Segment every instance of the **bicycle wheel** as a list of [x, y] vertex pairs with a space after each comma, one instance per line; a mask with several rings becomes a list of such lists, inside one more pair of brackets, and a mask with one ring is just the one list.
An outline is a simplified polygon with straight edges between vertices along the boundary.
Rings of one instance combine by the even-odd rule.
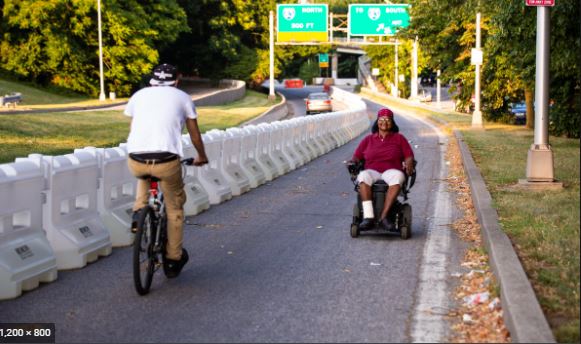
[[149, 207], [145, 207], [140, 212], [135, 239], [133, 246], [133, 274], [135, 287], [138, 294], [143, 295], [148, 293], [151, 285], [155, 268], [154, 239], [155, 241], [155, 215], [153, 209]]

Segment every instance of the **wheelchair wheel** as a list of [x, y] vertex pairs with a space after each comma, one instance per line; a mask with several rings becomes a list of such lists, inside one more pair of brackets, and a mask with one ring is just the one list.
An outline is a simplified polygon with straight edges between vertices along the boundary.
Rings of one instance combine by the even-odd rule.
[[359, 235], [359, 228], [357, 224], [353, 223], [352, 225], [351, 223], [351, 229], [350, 233], [352, 238], [357, 238]]
[[359, 203], [355, 203], [353, 209], [353, 221], [352, 221], [350, 233], [352, 238], [355, 238], [359, 236], [359, 230], [358, 225], [361, 221], [360, 220], [360, 210], [358, 204]]
[[410, 205], [408, 204], [404, 204], [401, 209], [399, 221], [399, 226], [400, 234], [401, 238], [405, 240], [410, 238], [411, 237], [412, 215], [412, 209]]

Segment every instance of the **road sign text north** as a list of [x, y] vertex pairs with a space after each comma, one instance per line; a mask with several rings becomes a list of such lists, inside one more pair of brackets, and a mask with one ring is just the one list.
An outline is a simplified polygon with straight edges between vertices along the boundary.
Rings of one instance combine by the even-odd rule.
[[325, 4], [277, 4], [277, 41], [282, 42], [294, 42], [317, 41], [324, 42], [328, 41], [328, 6]]

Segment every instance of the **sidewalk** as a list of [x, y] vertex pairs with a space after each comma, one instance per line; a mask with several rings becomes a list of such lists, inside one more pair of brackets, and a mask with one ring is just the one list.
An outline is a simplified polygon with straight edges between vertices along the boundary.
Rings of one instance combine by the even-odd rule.
[[[505, 322], [510, 332], [513, 342], [538, 343], [554, 343], [555, 339], [538, 301], [535, 293], [509, 238], [502, 230], [499, 224], [498, 214], [492, 206], [492, 197], [487, 189], [483, 178], [467, 146], [464, 142], [461, 133], [455, 129], [454, 133], [461, 151], [463, 163], [470, 186], [473, 202], [481, 229], [481, 235], [488, 254], [491, 267], [500, 285]], [[420, 103], [394, 97], [367, 90], [366, 91], [389, 102], [409, 106], [417, 107], [440, 113], [456, 113], [450, 106], [451, 101], [445, 104], [427, 103]], [[449, 124], [441, 120], [444, 125]]]

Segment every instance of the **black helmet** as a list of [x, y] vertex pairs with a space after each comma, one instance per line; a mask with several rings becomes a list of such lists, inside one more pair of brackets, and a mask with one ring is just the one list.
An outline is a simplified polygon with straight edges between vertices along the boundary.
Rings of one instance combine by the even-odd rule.
[[175, 84], [177, 79], [177, 75], [178, 73], [176, 67], [169, 64], [161, 64], [154, 68], [153, 72], [153, 76], [150, 81], [150, 84], [154, 86], [171, 86]]

